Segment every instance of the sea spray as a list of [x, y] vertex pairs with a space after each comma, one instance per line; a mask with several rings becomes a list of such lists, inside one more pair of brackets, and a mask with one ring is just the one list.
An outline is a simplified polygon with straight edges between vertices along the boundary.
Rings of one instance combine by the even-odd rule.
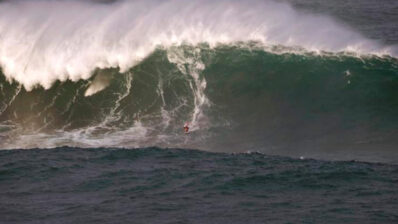
[[160, 1], [156, 0], [142, 1], [115, 1], [108, 3], [85, 1], [49, 1], [45, 0], [17, 1], [0, 2], [0, 64], [7, 79], [19, 82], [28, 90], [40, 85], [47, 89], [56, 81], [89, 79], [96, 68], [119, 68], [123, 73], [153, 52], [157, 46], [169, 47], [173, 45], [207, 43], [213, 46], [220, 44], [228, 44], [243, 41], [256, 41], [266, 46], [279, 45], [304, 48], [308, 51], [329, 51], [333, 52], [348, 51], [358, 54], [389, 54], [395, 56], [397, 48], [383, 46], [374, 41], [369, 40], [343, 26], [339, 25], [328, 17], [308, 15], [296, 11], [288, 5], [271, 1], [218, 1], [202, 0], [184, 1], [180, 0]]

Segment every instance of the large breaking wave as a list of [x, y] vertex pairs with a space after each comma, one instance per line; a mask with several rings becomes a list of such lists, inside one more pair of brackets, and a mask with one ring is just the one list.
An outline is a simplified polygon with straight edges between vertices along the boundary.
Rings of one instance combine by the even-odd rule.
[[[278, 154], [296, 152], [302, 156], [304, 149], [312, 149], [310, 156], [316, 151], [335, 153], [336, 149], [353, 150], [370, 150], [371, 154], [380, 151], [396, 153], [398, 122], [398, 76], [397, 47], [383, 45], [368, 39], [326, 17], [306, 15], [296, 11], [288, 5], [269, 1], [113, 1], [109, 2], [87, 1], [7, 1], [0, 3], [0, 62], [2, 70], [0, 77], [0, 148], [54, 147], [63, 145], [89, 147], [107, 146], [136, 147], [158, 145], [164, 147], [194, 147], [208, 150], [229, 151], [255, 150]], [[182, 125], [189, 121], [192, 133], [188, 135], [183, 134]]]
[[305, 15], [295, 11], [287, 5], [269, 1], [235, 1], [223, 0], [219, 1], [203, 0], [184, 1], [180, 0], [162, 1], [158, 0], [140, 1], [114, 1], [106, 4], [90, 1], [50, 1], [46, 0], [1, 2], [0, 13], [0, 63], [7, 78], [23, 84], [25, 88], [31, 89], [36, 85], [41, 85], [48, 89], [57, 80], [69, 80], [89, 79], [96, 68], [118, 67], [123, 73], [154, 51], [157, 46], [166, 47], [186, 43], [194, 45], [205, 42], [213, 46], [220, 43], [229, 44], [241, 41], [257, 41], [265, 45], [279, 45], [303, 48], [309, 51], [330, 51], [334, 52], [347, 51], [364, 54], [397, 54], [396, 49], [381, 46], [375, 42], [366, 39], [354, 32], [337, 24], [327, 17]]

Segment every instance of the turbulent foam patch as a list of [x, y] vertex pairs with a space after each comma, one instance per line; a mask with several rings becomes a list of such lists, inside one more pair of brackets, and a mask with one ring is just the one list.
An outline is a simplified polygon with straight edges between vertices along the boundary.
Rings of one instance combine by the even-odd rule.
[[152, 53], [157, 46], [179, 45], [184, 43], [195, 44], [205, 42], [211, 45], [236, 43], [242, 41], [256, 41], [266, 46], [279, 45], [304, 48], [309, 51], [351, 51], [361, 54], [386, 54], [395, 55], [397, 49], [384, 47], [373, 41], [368, 40], [325, 17], [305, 15], [292, 9], [289, 5], [268, 1], [221, 1], [199, 0], [185, 1], [181, 0], [117, 1], [85, 1], [63, 1], [34, 0], [30, 1], [8, 1], [0, 3], [0, 64], [8, 80], [16, 80], [29, 90], [39, 85], [47, 89], [56, 81], [89, 79], [97, 68], [119, 67], [122, 73]]
[[[0, 136], [0, 148], [41, 148], [63, 146], [96, 147], [101, 146], [136, 147], [151, 146], [191, 148], [231, 152], [258, 151], [275, 154], [325, 158], [329, 153], [351, 159], [362, 159], [372, 161], [382, 161], [386, 157], [397, 162], [398, 109], [397, 98], [398, 94], [397, 59], [373, 57], [360, 58], [337, 54], [331, 56], [308, 54], [274, 54], [255, 47], [223, 46], [212, 48], [205, 44], [195, 46], [188, 45], [157, 50], [126, 73], [118, 73], [117, 69], [96, 70], [94, 79], [75, 82], [58, 82], [48, 90], [39, 88], [27, 93], [20, 85], [7, 83], [0, 75]], [[88, 89], [100, 86], [104, 77], [112, 77], [105, 89], [88, 97]], [[190, 134], [183, 133], [184, 123], [190, 123]]]
[[85, 96], [90, 96], [95, 94], [101, 91], [107, 87], [110, 83], [111, 76], [110, 76], [106, 74], [98, 74], [88, 88], [85, 93]]

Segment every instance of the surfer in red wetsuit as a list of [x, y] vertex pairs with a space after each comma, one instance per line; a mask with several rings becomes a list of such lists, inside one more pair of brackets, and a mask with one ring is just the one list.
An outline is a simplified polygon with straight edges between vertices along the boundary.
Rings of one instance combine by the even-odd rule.
[[189, 128], [188, 123], [185, 123], [183, 128], [186, 134], [187, 133], [189, 132]]

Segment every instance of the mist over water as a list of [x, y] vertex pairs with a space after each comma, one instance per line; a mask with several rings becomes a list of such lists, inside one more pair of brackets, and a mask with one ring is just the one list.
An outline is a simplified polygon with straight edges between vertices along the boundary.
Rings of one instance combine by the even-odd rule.
[[[180, 0], [162, 1], [56, 1], [35, 0], [31, 1], [5, 1], [0, 3], [0, 63], [2, 71], [0, 78], [0, 148], [43, 148], [63, 146], [96, 147], [142, 147], [149, 146], [195, 148], [212, 151], [234, 152], [257, 151], [271, 154], [333, 159], [358, 159], [367, 161], [398, 162], [397, 147], [398, 113], [397, 103], [398, 77], [397, 46], [385, 44], [383, 40], [371, 40], [351, 27], [330, 17], [296, 9], [287, 3], [255, 0], [249, 1], [184, 1]], [[191, 134], [185, 135], [182, 130], [185, 121], [190, 124]]]
[[0, 223], [7, 223], [321, 223], [398, 223], [398, 23], [398, 0], [274, 0], [0, 0]]
[[57, 80], [64, 81], [69, 79], [73, 81], [90, 78], [96, 68], [119, 68], [123, 72], [135, 65], [154, 51], [157, 46], [167, 47], [184, 43], [195, 45], [206, 42], [212, 46], [219, 44], [231, 44], [241, 41], [256, 41], [266, 46], [280, 45], [312, 51], [326, 51], [333, 52], [348, 51], [360, 54], [385, 54], [396, 55], [396, 48], [381, 46], [377, 42], [368, 40], [356, 33], [334, 22], [331, 18], [306, 14], [298, 12], [288, 5], [271, 1], [225, 1], [183, 1], [179, 0], [165, 1], [114, 1], [107, 3], [87, 1], [57, 1], [36, 0], [32, 1], [7, 1], [0, 4], [0, 63], [7, 79], [17, 81], [29, 90], [38, 84], [48, 89]]

